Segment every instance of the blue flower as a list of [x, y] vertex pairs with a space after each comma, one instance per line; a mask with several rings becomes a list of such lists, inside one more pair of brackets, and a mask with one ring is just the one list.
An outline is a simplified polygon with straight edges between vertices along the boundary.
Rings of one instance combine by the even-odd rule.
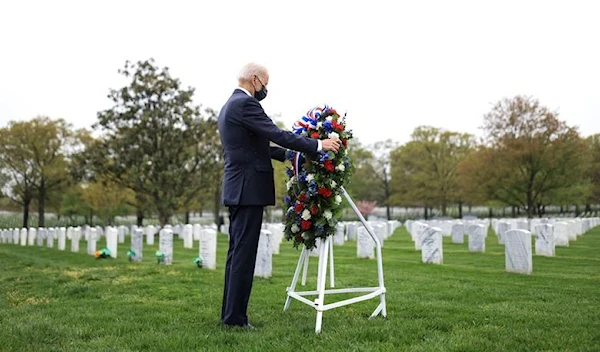
[[291, 150], [288, 150], [286, 154], [286, 159], [292, 161], [294, 160], [295, 155], [295, 151]]
[[325, 121], [323, 124], [323, 128], [329, 133], [333, 131], [333, 127], [331, 121]]
[[285, 196], [284, 200], [286, 205], [289, 207], [293, 204], [290, 197], [289, 196]]
[[286, 171], [287, 176], [291, 178], [292, 177], [294, 176], [294, 172], [293, 169], [289, 168]]
[[318, 234], [322, 234], [324, 231], [324, 226], [322, 225], [316, 225], [316, 231]]
[[327, 152], [323, 152], [321, 153], [320, 154], [320, 163], [324, 163], [326, 159], [327, 160], [329, 158], [329, 154]]

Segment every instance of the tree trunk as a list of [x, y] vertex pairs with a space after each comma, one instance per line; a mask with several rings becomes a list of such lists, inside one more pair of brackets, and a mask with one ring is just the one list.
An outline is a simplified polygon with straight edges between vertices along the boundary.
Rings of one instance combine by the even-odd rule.
[[516, 208], [518, 207], [512, 206], [512, 218], [516, 218], [517, 216], [517, 210]]
[[42, 179], [39, 190], [38, 201], [38, 227], [42, 227], [41, 228], [45, 227], [45, 208], [45, 198], [46, 192], [45, 185], [45, 181]]
[[489, 217], [490, 219], [493, 218], [493, 211], [491, 207], [489, 207]]
[[137, 222], [137, 226], [139, 227], [143, 227], [144, 214], [142, 210], [139, 208], [136, 209]]
[[386, 213], [388, 222], [390, 219], [391, 221], [391, 208], [388, 203], [387, 205], [386, 203]]
[[591, 213], [592, 212], [591, 207], [591, 206], [589, 203], [585, 205], [585, 214], [587, 215]]
[[23, 211], [23, 226], [21, 227], [28, 229], [29, 215], [29, 209], [31, 201], [31, 199], [24, 199]]
[[462, 219], [462, 209], [463, 203], [464, 202], [460, 201], [458, 203], [458, 218], [461, 219]]
[[425, 206], [424, 211], [424, 217], [426, 221], [428, 218], [428, 213], [429, 207], [427, 206]]
[[559, 212], [561, 215], [563, 212], [563, 207], [561, 204]]
[[441, 208], [442, 214], [443, 217], [447, 216], [447, 203], [445, 199], [442, 202]]
[[185, 214], [184, 224], [189, 224], [190, 222], [190, 211], [186, 211]]
[[580, 213], [579, 209], [579, 205], [575, 205], [575, 217], [578, 217]]

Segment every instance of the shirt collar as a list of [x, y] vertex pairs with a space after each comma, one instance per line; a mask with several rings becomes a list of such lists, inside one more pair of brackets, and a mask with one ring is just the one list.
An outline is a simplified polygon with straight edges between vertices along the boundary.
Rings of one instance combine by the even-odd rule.
[[242, 91], [248, 95], [248, 96], [252, 96], [246, 89], [241, 87], [238, 87], [236, 88]]

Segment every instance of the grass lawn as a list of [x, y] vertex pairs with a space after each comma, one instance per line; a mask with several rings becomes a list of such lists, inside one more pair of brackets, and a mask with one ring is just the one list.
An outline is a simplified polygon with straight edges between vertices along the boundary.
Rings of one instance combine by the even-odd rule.
[[[402, 227], [386, 242], [383, 253], [387, 296], [388, 318], [367, 319], [378, 304], [377, 299], [325, 312], [321, 335], [314, 334], [316, 313], [313, 309], [295, 300], [288, 312], [281, 311], [299, 254], [286, 240], [282, 243], [281, 254], [273, 257], [273, 278], [255, 279], [249, 310], [250, 321], [258, 328], [254, 331], [222, 328], [220, 322], [224, 261], [227, 245], [226, 236], [219, 236], [217, 271], [197, 269], [192, 262], [198, 251], [184, 249], [182, 240], [176, 240], [173, 266], [157, 266], [154, 257], [156, 246], [144, 247], [145, 260], [141, 263], [131, 265], [124, 254], [128, 248], [121, 245], [118, 259], [97, 260], [84, 254], [86, 245], [82, 240], [80, 253], [71, 253], [69, 240], [65, 253], [54, 249], [0, 244], [0, 351], [361, 351], [600, 351], [600, 228], [591, 231], [566, 248], [557, 248], [555, 258], [534, 257], [532, 276], [504, 273], [504, 247], [497, 244], [496, 235], [487, 236], [487, 253], [469, 253], [466, 245], [452, 244], [449, 238], [444, 238], [444, 266], [423, 264], [406, 231]], [[348, 242], [342, 247], [335, 247], [337, 287], [375, 286], [377, 281], [375, 260], [357, 260], [355, 242]], [[312, 258], [308, 285], [312, 290], [316, 284], [316, 259]]]

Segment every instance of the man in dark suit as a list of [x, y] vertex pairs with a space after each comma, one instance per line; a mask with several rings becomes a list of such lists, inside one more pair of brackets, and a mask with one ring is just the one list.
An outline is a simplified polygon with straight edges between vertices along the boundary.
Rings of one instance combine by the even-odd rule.
[[274, 179], [271, 158], [281, 161], [285, 160], [285, 148], [269, 146], [271, 141], [282, 147], [306, 153], [314, 153], [320, 151], [338, 151], [341, 143], [336, 139], [317, 140], [304, 137], [279, 129], [265, 113], [259, 101], [266, 97], [269, 78], [268, 71], [262, 66], [252, 63], [246, 65], [238, 75], [239, 86], [220, 111], [218, 122], [218, 128], [224, 152], [223, 204], [229, 207], [230, 227], [229, 232], [230, 240], [226, 266], [221, 321], [227, 326], [239, 326], [254, 328], [248, 323], [247, 308], [252, 285], [258, 243], [262, 222], [264, 206], [275, 205]]

